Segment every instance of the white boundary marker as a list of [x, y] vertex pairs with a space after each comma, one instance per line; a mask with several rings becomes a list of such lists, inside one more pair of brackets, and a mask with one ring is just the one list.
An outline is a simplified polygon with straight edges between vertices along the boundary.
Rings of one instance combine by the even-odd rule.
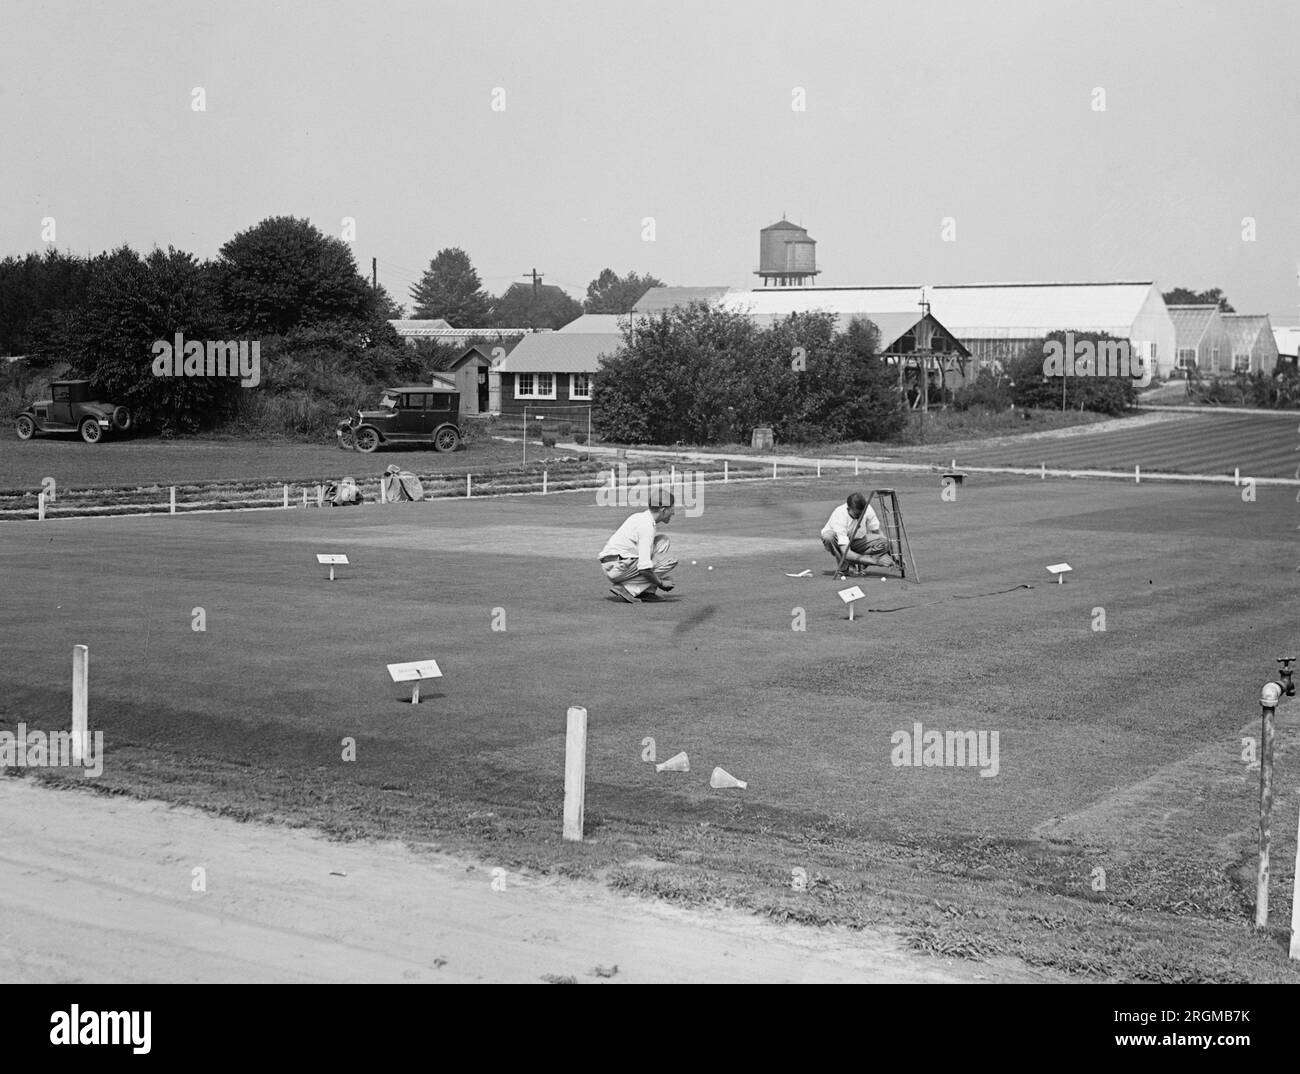
[[169, 511], [170, 514], [176, 514], [176, 490], [175, 486], [170, 486]]
[[420, 688], [422, 680], [442, 677], [442, 673], [435, 660], [430, 660], [388, 664], [387, 668], [391, 677], [394, 682], [413, 682], [413, 691], [410, 704], [420, 704]]
[[72, 709], [71, 729], [72, 735], [71, 745], [73, 762], [80, 765], [84, 764], [89, 739], [88, 720], [88, 646], [79, 644], [74, 646], [73, 656]]
[[335, 565], [349, 565], [348, 556], [341, 554], [317, 554], [317, 560], [319, 564], [329, 564], [329, 581], [335, 581]]
[[585, 770], [587, 723], [587, 711], [584, 707], [574, 706], [567, 710], [567, 719], [565, 764], [565, 791], [563, 821], [563, 838], [567, 841], [583, 841], [585, 794]]
[[290, 506], [290, 489], [288, 484], [285, 484], [283, 488], [283, 508], [288, 509]]
[[1058, 584], [1062, 584], [1066, 572], [1072, 571], [1072, 567], [1067, 563], [1062, 563], [1046, 566], [1047, 571], [1054, 575]]
[[38, 493], [38, 521], [45, 521], [46, 497], [44, 492]]

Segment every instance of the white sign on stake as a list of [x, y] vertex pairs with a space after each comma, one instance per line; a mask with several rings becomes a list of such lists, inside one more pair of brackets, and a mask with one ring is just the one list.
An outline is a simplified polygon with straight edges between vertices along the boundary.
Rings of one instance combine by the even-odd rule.
[[316, 558], [319, 564], [326, 564], [330, 565], [329, 581], [335, 580], [335, 576], [334, 569], [335, 565], [348, 565], [349, 561], [347, 555], [333, 554], [318, 554]]
[[1059, 563], [1061, 564], [1048, 565], [1046, 568], [1051, 574], [1055, 575], [1058, 585], [1063, 582], [1064, 573], [1072, 571], [1071, 566], [1067, 563]]
[[846, 589], [838, 591], [839, 598], [849, 606], [849, 619], [853, 622], [854, 614], [854, 602], [863, 598], [865, 594], [860, 587], [855, 585]]
[[430, 660], [391, 664], [387, 665], [390, 676], [394, 682], [414, 682], [411, 704], [417, 704], [421, 701], [419, 695], [421, 682], [426, 679], [443, 677], [436, 660]]

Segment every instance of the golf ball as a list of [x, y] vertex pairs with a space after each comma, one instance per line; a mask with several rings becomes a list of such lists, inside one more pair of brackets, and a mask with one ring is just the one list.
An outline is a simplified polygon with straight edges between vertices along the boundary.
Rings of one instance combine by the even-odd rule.
[[710, 571], [713, 570], [713, 566], [711, 565], [706, 568]]
[[692, 565], [697, 565], [697, 561], [693, 560], [691, 562]]

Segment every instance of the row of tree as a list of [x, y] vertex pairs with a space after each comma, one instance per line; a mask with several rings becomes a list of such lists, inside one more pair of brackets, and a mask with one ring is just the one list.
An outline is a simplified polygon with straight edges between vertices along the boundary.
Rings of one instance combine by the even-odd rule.
[[474, 327], [557, 329], [584, 313], [628, 313], [649, 288], [664, 285], [656, 278], [631, 271], [622, 277], [607, 267], [588, 286], [585, 300], [580, 304], [559, 287], [538, 283], [514, 283], [496, 298], [487, 292], [468, 255], [461, 248], [446, 248], [438, 252], [410, 293], [414, 319], [444, 319], [457, 329]]

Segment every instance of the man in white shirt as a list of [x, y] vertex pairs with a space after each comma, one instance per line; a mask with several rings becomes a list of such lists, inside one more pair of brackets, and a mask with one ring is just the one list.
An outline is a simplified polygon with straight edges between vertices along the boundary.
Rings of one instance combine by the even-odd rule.
[[609, 592], [627, 603], [635, 603], [637, 599], [658, 600], [657, 590], [670, 591], [675, 585], [665, 577], [676, 566], [677, 561], [668, 557], [670, 542], [666, 535], [656, 533], [656, 524], [667, 524], [672, 518], [675, 500], [671, 491], [654, 490], [651, 494], [649, 508], [628, 517], [607, 542], [599, 557], [604, 574], [613, 584]]
[[878, 518], [861, 493], [855, 492], [833, 511], [820, 535], [824, 547], [835, 559], [838, 567], [842, 558], [845, 565], [888, 565], [893, 562], [888, 552], [888, 542], [882, 533]]

